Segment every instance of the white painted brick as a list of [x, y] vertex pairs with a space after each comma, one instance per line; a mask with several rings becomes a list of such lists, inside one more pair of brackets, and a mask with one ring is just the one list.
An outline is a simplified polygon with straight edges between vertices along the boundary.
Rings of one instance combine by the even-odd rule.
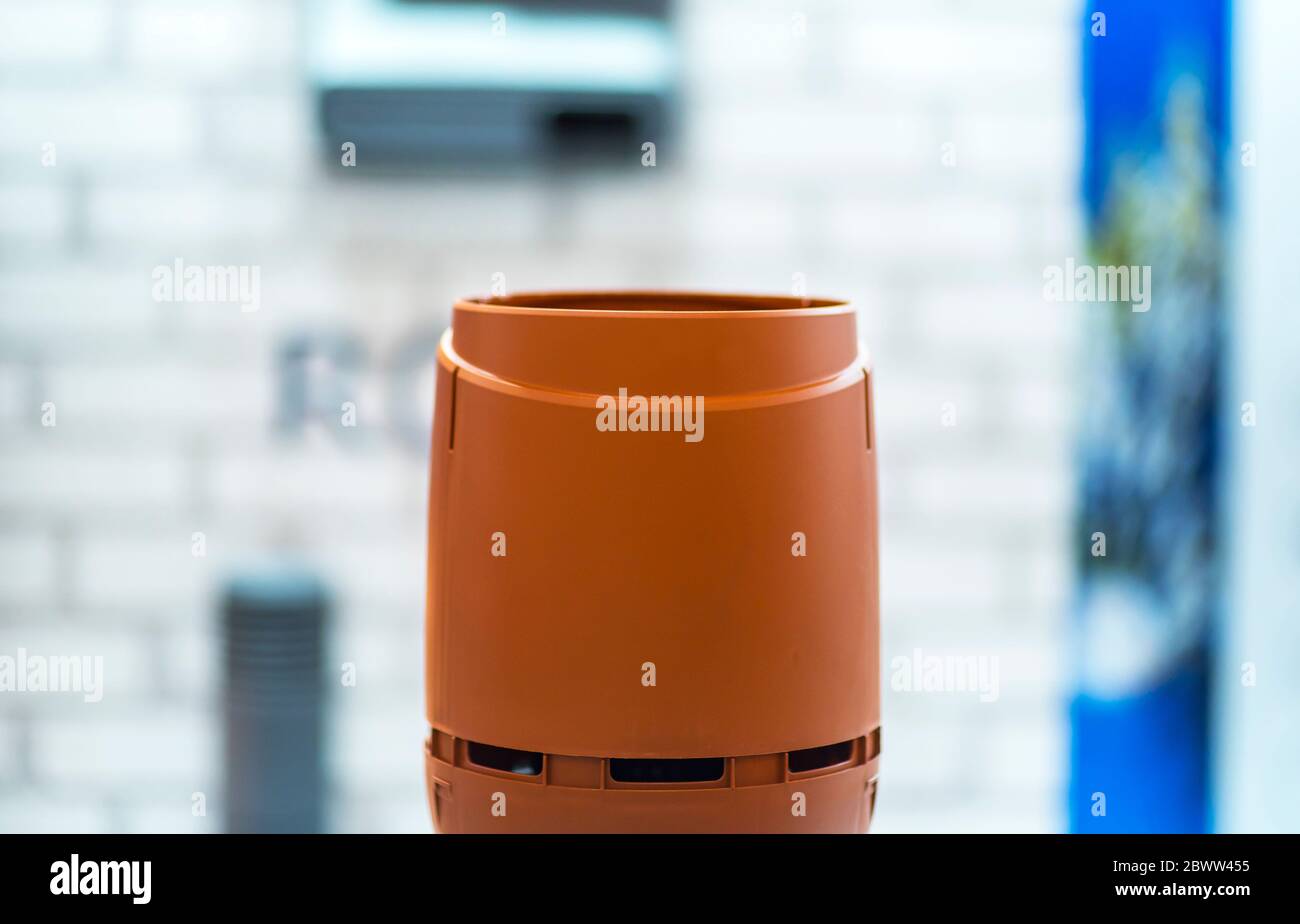
[[186, 491], [185, 474], [178, 458], [156, 453], [127, 453], [105, 447], [93, 452], [76, 452], [65, 448], [46, 450], [34, 443], [21, 448], [5, 447], [0, 453], [0, 507], [23, 511], [73, 513], [85, 511], [89, 508], [137, 512], [145, 506], [164, 507], [180, 504]]
[[408, 785], [390, 791], [385, 788], [378, 791], [371, 790], [348, 791], [338, 803], [330, 822], [331, 831], [338, 833], [430, 834], [433, 827], [422, 785], [419, 791]]
[[[684, 59], [691, 85], [705, 86], [721, 77], [778, 75], [788, 81], [792, 72], [808, 66], [811, 41], [797, 34], [792, 10], [769, 4], [749, 4], [745, 8], [727, 7], [693, 9], [683, 19], [681, 26]], [[725, 44], [726, 54], [720, 53], [720, 42]], [[816, 16], [811, 21], [815, 32]]]
[[[23, 246], [57, 247], [68, 235], [71, 216], [67, 190], [54, 185], [6, 185], [0, 185], [0, 239]], [[39, 149], [32, 156], [39, 157]]]
[[1011, 23], [984, 23], [976, 19], [951, 17], [927, 21], [893, 22], [868, 19], [846, 26], [840, 35], [845, 47], [853, 49], [853, 55], [843, 57], [850, 80], [883, 92], [889, 87], [906, 86], [908, 93], [970, 104], [1019, 108], [1054, 108], [1055, 96], [1074, 84], [1075, 71], [1068, 66], [1075, 58], [1073, 37], [1056, 27]]
[[362, 546], [351, 543], [336, 543], [320, 555], [323, 566], [332, 575], [345, 603], [358, 608], [399, 608], [419, 612], [424, 608], [425, 562], [425, 533], [422, 529], [401, 545]]
[[352, 708], [347, 698], [339, 697], [335, 711], [336, 721], [330, 749], [330, 765], [332, 772], [351, 784], [390, 785], [395, 789], [423, 794], [422, 743], [428, 732], [422, 713], [422, 701], [418, 699], [413, 708], [402, 708], [406, 705], [397, 700], [391, 709], [384, 710]]
[[221, 653], [215, 613], [216, 599], [208, 596], [203, 607], [205, 618], [199, 627], [173, 629], [162, 647], [163, 661], [161, 668], [162, 681], [169, 694], [189, 697], [199, 701], [216, 702], [221, 686]]
[[932, 379], [903, 372], [896, 376], [893, 368], [880, 372], [876, 389], [876, 400], [881, 409], [876, 417], [879, 440], [897, 451], [958, 453], [959, 461], [978, 454], [986, 445], [991, 431], [1003, 410], [1004, 393], [971, 375], [955, 375], [936, 372]]
[[887, 692], [882, 737], [882, 765], [888, 767], [888, 775], [893, 778], [908, 781], [909, 785], [941, 787], [957, 787], [963, 785], [963, 761], [967, 751], [966, 734], [958, 722], [933, 715], [923, 724], [917, 723], [889, 722], [890, 703], [903, 696], [932, 701], [933, 697], [914, 694], [896, 694]]
[[[169, 320], [175, 320], [187, 336], [186, 349], [219, 352], [224, 362], [268, 365], [274, 361], [276, 347], [288, 336], [312, 332], [346, 334], [372, 350], [371, 357], [378, 362], [383, 356], [373, 344], [384, 335], [406, 335], [425, 328], [440, 332], [449, 316], [452, 300], [477, 287], [485, 291], [491, 285], [490, 272], [484, 272], [480, 279], [451, 288], [441, 300], [428, 292], [429, 281], [418, 267], [423, 257], [414, 254], [390, 267], [380, 254], [345, 246], [338, 249], [321, 248], [322, 253], [284, 253], [276, 249], [255, 255], [260, 266], [261, 306], [257, 312], [240, 312], [236, 306], [221, 304], [168, 303], [162, 306]], [[419, 292], [419, 302], [412, 301], [412, 288]]]
[[[706, 3], [682, 4], [679, 11], [683, 66], [689, 99], [730, 99], [739, 104], [756, 97], [780, 101], [800, 97], [824, 98], [858, 90], [848, 78], [854, 75], [853, 62], [861, 53], [855, 38], [859, 30], [889, 27], [932, 28], [951, 12], [942, 1], [919, 0], [906, 4], [886, 4], [819, 0], [816, 4], [794, 2]], [[916, 94], [906, 81], [898, 81], [888, 92], [859, 96], [862, 107], [870, 107], [887, 98], [895, 100]]]
[[[75, 602], [83, 606], [106, 606], [116, 608], [140, 608], [191, 611], [203, 606], [215, 584], [218, 558], [216, 548], [209, 549], [209, 557], [194, 557], [191, 552], [191, 529], [180, 526], [170, 534], [139, 535], [120, 530], [109, 533], [92, 532], [76, 538], [72, 558]], [[212, 546], [218, 546], [217, 537], [212, 537]], [[196, 529], [204, 524], [196, 522]]]
[[840, 245], [872, 255], [872, 259], [905, 266], [910, 265], [933, 270], [982, 261], [1012, 261], [1020, 256], [1025, 236], [1024, 216], [1013, 205], [990, 198], [930, 198], [917, 201], [874, 201], [855, 199], [846, 196], [829, 207], [825, 219], [829, 233]]
[[[667, 170], [636, 168], [574, 188], [571, 203], [562, 217], [557, 217], [557, 235], [580, 241], [601, 241], [606, 247], [635, 246], [659, 242], [666, 236], [674, 237], [687, 226], [687, 214], [681, 207], [681, 196], [673, 194], [679, 180]], [[490, 281], [476, 281], [476, 285], [487, 286]]]
[[[826, 254], [807, 253], [805, 249], [769, 249], [765, 242], [756, 244], [762, 256], [749, 246], [755, 238], [741, 238], [734, 244], [713, 239], [698, 246], [693, 244], [689, 252], [667, 262], [671, 272], [667, 282], [651, 280], [648, 284], [690, 289], [747, 292], [758, 294], [787, 294], [791, 292], [796, 271], [803, 273], [809, 294], [848, 298], [870, 315], [871, 325], [883, 323], [889, 310], [878, 305], [875, 279], [859, 270], [848, 270], [846, 264], [826, 265]], [[722, 222], [727, 220], [721, 209], [710, 208], [711, 220]], [[875, 328], [866, 324], [860, 319], [859, 337]], [[695, 238], [702, 242], [706, 235], [696, 233]]]
[[[1088, 263], [1088, 253], [1081, 215], [1070, 205], [1046, 206], [1032, 219], [1035, 239], [1034, 254], [1041, 261], [1035, 265], [1040, 283], [1048, 266], [1061, 266], [1066, 257], [1074, 257], [1076, 264]], [[1067, 315], [1079, 319], [1085, 316], [1088, 310], [1105, 307], [1094, 303], [1053, 303]]]
[[54, 142], [57, 154], [56, 172], [71, 169], [94, 170], [109, 162], [142, 165], [155, 162], [174, 162], [197, 154], [201, 134], [197, 101], [163, 87], [137, 88], [123, 85], [98, 83], [74, 88], [0, 89], [0, 121], [7, 129], [0, 137], [0, 153], [38, 163], [44, 142]]
[[246, 375], [252, 372], [261, 380], [254, 387], [275, 389], [276, 384], [271, 375], [275, 368], [275, 351], [280, 337], [302, 331], [303, 327], [314, 322], [324, 327], [331, 323], [328, 308], [323, 305], [319, 316], [313, 318], [305, 311], [292, 315], [269, 295], [268, 268], [262, 265], [261, 306], [255, 311], [243, 312], [238, 304], [228, 303], [166, 302], [158, 306], [164, 314], [164, 322], [175, 334], [174, 348], [177, 354], [225, 367], [243, 367]]
[[403, 180], [355, 179], [345, 176], [333, 176], [306, 207], [311, 211], [302, 219], [319, 238], [356, 246], [392, 241], [456, 239], [462, 246], [484, 244], [499, 247], [512, 245], [533, 247], [552, 233], [552, 219], [556, 208], [563, 209], [566, 199], [542, 182], [504, 176], [491, 179], [434, 180], [417, 186]]
[[762, 198], [738, 195], [732, 198], [713, 196], [701, 197], [692, 204], [689, 226], [690, 239], [697, 244], [725, 240], [729, 246], [743, 248], [750, 245], [782, 251], [787, 251], [795, 246], [799, 229], [798, 225], [799, 213], [797, 204], [778, 197]]
[[[1057, 524], [1052, 524], [1049, 535], [1041, 536], [1031, 547], [1019, 549], [1019, 557], [1023, 564], [1023, 581], [1019, 584], [1016, 598], [1037, 611], [1053, 614], [1065, 613], [1073, 591], [1075, 551], [1069, 545], [1069, 534]], [[1079, 543], [1090, 542], [1085, 534], [1076, 538]]]
[[269, 515], [300, 509], [363, 510], [368, 512], [389, 511], [413, 505], [422, 506], [427, 502], [427, 487], [414, 471], [399, 459], [356, 453], [337, 447], [328, 437], [307, 448], [282, 448], [274, 455], [230, 457], [219, 459], [214, 466], [214, 503], [225, 512], [251, 508]]
[[95, 834], [111, 832], [111, 814], [93, 792], [42, 784], [6, 790], [0, 796], [0, 834], [41, 833]]
[[150, 349], [149, 338], [158, 331], [161, 307], [151, 300], [151, 262], [143, 261], [134, 272], [128, 268], [105, 267], [62, 261], [54, 268], [35, 269], [13, 266], [0, 273], [0, 342], [31, 348], [34, 353], [81, 357], [87, 344], [93, 345], [99, 357], [124, 341], [141, 349]]
[[[178, 256], [188, 264], [239, 264], [247, 261], [230, 252], [239, 247], [247, 249], [251, 241], [265, 241], [290, 234], [291, 200], [283, 187], [253, 187], [250, 183], [234, 186], [205, 177], [189, 180], [174, 178], [135, 185], [117, 185], [94, 188], [89, 195], [87, 224], [92, 237], [107, 243], [129, 241], [133, 250], [171, 246], [173, 257]], [[225, 245], [213, 250], [205, 244]]]
[[[126, 834], [208, 834], [221, 833], [223, 829], [222, 796], [220, 789], [214, 784], [194, 788], [178, 785], [165, 788], [152, 788], [148, 795], [121, 807], [120, 811], [125, 823], [120, 826], [119, 831]], [[196, 816], [194, 794], [199, 792], [206, 798], [202, 807], [206, 814]]]
[[34, 425], [39, 422], [40, 412], [39, 405], [31, 401], [29, 390], [30, 371], [26, 366], [18, 363], [0, 361], [0, 433]]
[[[418, 608], [414, 608], [405, 626], [377, 631], [373, 625], [367, 625], [367, 610], [359, 606], [354, 608], [352, 626], [335, 631], [331, 646], [333, 659], [328, 669], [340, 701], [357, 701], [357, 705], [421, 703], [423, 695], [423, 620]], [[340, 680], [344, 662], [355, 666], [355, 686], [343, 687]]]
[[176, 783], [182, 786], [201, 786], [211, 779], [218, 752], [216, 722], [199, 712], [181, 710], [160, 703], [131, 716], [116, 715], [80, 720], [64, 720], [41, 723], [32, 736], [32, 768], [39, 779], [56, 784], [89, 784], [113, 787], [137, 787], [148, 784]]
[[262, 177], [272, 170], [294, 180], [302, 174], [304, 163], [310, 163], [316, 155], [317, 134], [313, 119], [313, 103], [306, 89], [295, 86], [284, 90], [267, 87], [216, 94], [205, 106], [212, 146], [208, 154], [225, 167], [239, 167]]
[[103, 62], [109, 52], [112, 35], [113, 5], [97, 0], [44, 0], [38, 3], [7, 3], [0, 7], [0, 60], [5, 68], [38, 67], [52, 72], [57, 68], [93, 65]]
[[[1078, 174], [1082, 136], [1081, 120], [1076, 113], [1060, 112], [1027, 117], [1002, 113], [985, 113], [961, 115], [953, 119], [950, 141], [955, 145], [956, 171], [960, 174], [971, 174], [984, 183], [989, 177], [1012, 176], [1021, 183], [1050, 184]], [[1042, 164], [1054, 164], [1056, 169], [1043, 171]]]
[[1043, 300], [1042, 273], [1010, 272], [1003, 283], [972, 286], [944, 286], [925, 289], [918, 300], [915, 315], [918, 332], [928, 343], [949, 342], [962, 349], [992, 354], [1028, 352], [1058, 356], [1075, 338], [1078, 318], [1063, 306]]
[[1019, 710], [1014, 720], [992, 727], [980, 742], [985, 753], [982, 760], [991, 771], [987, 774], [990, 785], [1038, 792], [1048, 790], [1058, 781], [1065, 779], [1068, 773], [1067, 759], [1069, 751], [1068, 730], [1060, 721], [1059, 714], [1063, 701], [1045, 699], [1031, 711]]
[[940, 460], [919, 463], [912, 473], [910, 501], [918, 515], [945, 518], [955, 516], [979, 518], [988, 523], [1012, 523], [1029, 521], [1058, 522], [1070, 505], [1073, 494], [1073, 476], [1068, 469], [1048, 469], [1029, 459], [999, 458], [991, 451], [977, 461], [966, 460], [958, 467]]
[[997, 791], [969, 790], [955, 797], [950, 790], [889, 787], [882, 781], [877, 800], [876, 820], [873, 824], [872, 833], [973, 833], [1047, 833], [1064, 831], [1064, 817], [1058, 807], [1065, 794], [1055, 789], [1032, 792], [1010, 789]]
[[[718, 182], [725, 185], [731, 178], [739, 193], [754, 194], [752, 176], [781, 176], [780, 189], [798, 188], [801, 178], [825, 185], [829, 174], [858, 190], [869, 188], [881, 173], [913, 175], [937, 162], [939, 153], [931, 119], [913, 112], [874, 112], [847, 121], [842, 106], [821, 102], [786, 110], [775, 107], [720, 105], [713, 111], [699, 114], [692, 120], [684, 156], [694, 169], [718, 174]], [[798, 205], [798, 192], [788, 198]]]
[[[154, 665], [147, 642], [130, 629], [67, 621], [55, 622], [48, 618], [37, 616], [29, 621], [12, 622], [0, 630], [0, 654], [16, 657], [18, 648], [25, 649], [27, 656], [85, 658], [98, 659], [102, 674], [97, 678], [85, 677], [81, 691], [27, 691], [3, 694], [36, 714], [63, 717], [94, 718], [140, 696], [151, 694], [155, 686]], [[99, 690], [92, 689], [96, 681], [102, 684]]]
[[251, 375], [245, 369], [207, 369], [169, 359], [147, 364], [109, 365], [82, 363], [46, 369], [42, 377], [46, 399], [55, 401], [59, 409], [59, 425], [68, 427], [105, 426], [116, 431], [153, 428], [175, 431], [226, 432], [234, 428], [265, 434], [273, 421], [273, 382], [267, 375]]
[[49, 531], [41, 529], [23, 529], [0, 528], [0, 603], [11, 606], [29, 606], [50, 600], [55, 592], [57, 577], [56, 564], [57, 560], [55, 542]]
[[1011, 22], [1023, 25], [1027, 24], [1040, 25], [1062, 30], [1073, 30], [1078, 28], [1079, 8], [1076, 0], [1000, 0], [996, 3], [989, 3], [984, 0], [943, 0], [940, 9], [962, 19], [971, 19], [986, 23], [998, 23]]
[[904, 537], [892, 536], [881, 547], [882, 592], [894, 607], [902, 608], [932, 606], [941, 603], [955, 604], [953, 587], [961, 587], [960, 603], [981, 610], [996, 605], [1006, 589], [1007, 570], [998, 549], [989, 546], [965, 545], [927, 541], [922, 543], [910, 542]]
[[[20, 750], [23, 731], [18, 720], [5, 718], [0, 720], [0, 780], [10, 784], [20, 775], [22, 755]], [[5, 825], [3, 803], [0, 803], [0, 834], [8, 831]]]
[[986, 384], [948, 375], [929, 378], [911, 375], [893, 368], [878, 369], [874, 382], [877, 409], [876, 420], [879, 436], [887, 445], [922, 440], [934, 446], [969, 446], [972, 438], [990, 424], [998, 409], [994, 403], [998, 396]]
[[990, 702], [980, 702], [978, 706], [989, 727], [1014, 726], [1025, 710], [1032, 710], [1037, 714], [1059, 708], [1069, 694], [1069, 669], [1066, 653], [1057, 643], [1063, 624], [1064, 609], [1046, 609], [1022, 615], [1010, 616], [1005, 626], [982, 626], [978, 630], [959, 633], [952, 643], [958, 652], [996, 657], [998, 666], [998, 697]]
[[166, 75], [170, 81], [180, 77], [247, 79], [265, 70], [284, 70], [295, 62], [297, 34], [291, 4], [285, 0], [254, 2], [247, 0], [202, 0], [178, 3], [167, 0], [138, 0], [130, 6], [125, 27], [126, 50], [131, 67]]

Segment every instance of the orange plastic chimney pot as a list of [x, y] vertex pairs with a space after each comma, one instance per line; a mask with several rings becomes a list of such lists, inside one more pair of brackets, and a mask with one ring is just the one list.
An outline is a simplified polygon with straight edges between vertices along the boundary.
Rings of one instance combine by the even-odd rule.
[[877, 510], [870, 367], [849, 305], [795, 298], [652, 292], [584, 292], [518, 295], [458, 302], [439, 348], [430, 491], [426, 635], [428, 795], [435, 826], [445, 832], [864, 832], [872, 816], [880, 745]]

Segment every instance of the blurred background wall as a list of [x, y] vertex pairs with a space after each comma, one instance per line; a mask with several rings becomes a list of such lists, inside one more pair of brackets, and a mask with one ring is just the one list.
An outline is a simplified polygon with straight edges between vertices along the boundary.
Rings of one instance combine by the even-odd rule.
[[[1080, 7], [1069, 0], [752, 3], [694, 0], [671, 8], [676, 88], [662, 137], [638, 138], [620, 162], [405, 172], [378, 168], [362, 144], [350, 169], [322, 139], [310, 58], [318, 4], [285, 0], [49, 0], [0, 7], [0, 649], [104, 656], [104, 699], [0, 694], [0, 830], [214, 831], [223, 828], [220, 596], [230, 574], [283, 561], [317, 574], [333, 594], [326, 661], [326, 826], [339, 831], [429, 831], [419, 751], [424, 729], [421, 652], [426, 464], [418, 433], [432, 401], [420, 369], [459, 294], [551, 287], [691, 287], [838, 295], [854, 300], [876, 366], [882, 509], [885, 724], [877, 830], [1057, 830], [1065, 825], [1068, 675], [1063, 647], [1073, 559], [1071, 434], [1078, 320], [1086, 305], [1044, 303], [1043, 268], [1080, 254]], [[152, 272], [175, 262], [260, 267], [261, 306], [154, 301]], [[920, 654], [997, 657], [999, 695], [905, 691], [890, 662]], [[509, 5], [484, 5], [482, 29], [503, 9], [515, 40], [528, 20]], [[305, 413], [300, 391], [311, 386], [325, 412]], [[355, 404], [356, 427], [340, 424], [340, 403]], [[643, 166], [643, 141], [656, 143], [655, 166]], [[45, 404], [56, 407], [57, 425], [42, 426]]]
[[1234, 31], [1236, 128], [1228, 169], [1234, 192], [1231, 290], [1234, 303], [1224, 428], [1234, 435], [1229, 441], [1227, 607], [1216, 664], [1214, 731], [1215, 800], [1218, 825], [1223, 830], [1294, 832], [1300, 829], [1300, 800], [1295, 793], [1296, 768], [1300, 766], [1300, 598], [1300, 479], [1295, 475], [1300, 452], [1300, 417], [1294, 405], [1300, 386], [1295, 310], [1300, 271], [1295, 255], [1300, 239], [1295, 217], [1300, 210], [1300, 161], [1292, 154], [1300, 143], [1300, 94], [1295, 93], [1297, 64], [1294, 43], [1287, 40], [1300, 26], [1300, 6], [1255, 0], [1238, 0]]

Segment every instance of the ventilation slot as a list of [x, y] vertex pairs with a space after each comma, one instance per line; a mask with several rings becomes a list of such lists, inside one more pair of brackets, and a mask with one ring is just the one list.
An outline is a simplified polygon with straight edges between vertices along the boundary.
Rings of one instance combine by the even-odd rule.
[[643, 783], [669, 783], [710, 782], [720, 780], [724, 771], [724, 758], [673, 759], [610, 759], [610, 775], [615, 782]]
[[853, 755], [853, 741], [849, 740], [835, 744], [789, 752], [788, 757], [789, 772], [796, 774], [831, 767], [849, 761]]
[[515, 774], [534, 776], [540, 775], [543, 764], [543, 757], [542, 753], [493, 746], [472, 742], [467, 742], [469, 762], [482, 767]]

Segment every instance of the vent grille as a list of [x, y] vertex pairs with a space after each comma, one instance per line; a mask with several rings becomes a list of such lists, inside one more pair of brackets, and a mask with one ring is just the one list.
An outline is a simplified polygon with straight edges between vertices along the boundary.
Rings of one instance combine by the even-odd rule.
[[536, 776], [542, 774], [543, 756], [540, 752], [526, 751], [500, 747], [469, 741], [467, 745], [469, 761], [482, 767], [520, 775]]
[[839, 743], [789, 752], [788, 757], [789, 772], [797, 774], [830, 767], [847, 762], [853, 758], [854, 740], [847, 740]]
[[712, 782], [722, 778], [725, 765], [724, 758], [670, 759], [610, 759], [610, 777], [617, 782], [642, 783], [667, 783]]

